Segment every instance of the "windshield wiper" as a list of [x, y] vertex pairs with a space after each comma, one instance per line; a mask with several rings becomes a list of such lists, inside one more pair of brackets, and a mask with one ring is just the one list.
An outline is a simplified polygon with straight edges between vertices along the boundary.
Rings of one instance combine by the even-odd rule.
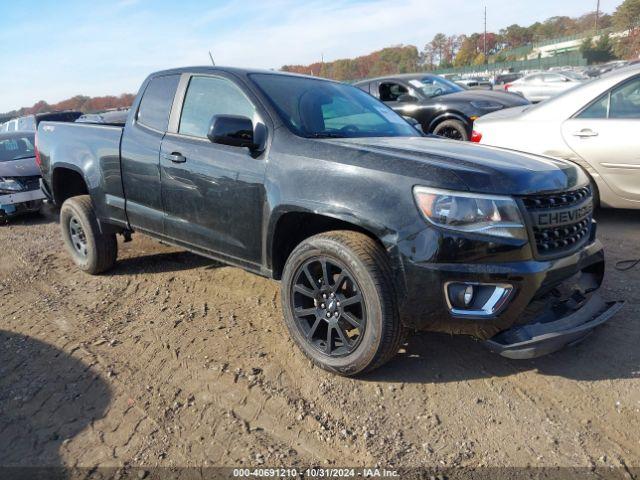
[[31, 155], [25, 155], [14, 157], [10, 160], [18, 160], [23, 159], [36, 157], [35, 156], [34, 154], [29, 154]]
[[337, 133], [325, 132], [315, 132], [317, 133], [312, 133], [307, 136], [310, 138], [347, 138], [345, 135]]

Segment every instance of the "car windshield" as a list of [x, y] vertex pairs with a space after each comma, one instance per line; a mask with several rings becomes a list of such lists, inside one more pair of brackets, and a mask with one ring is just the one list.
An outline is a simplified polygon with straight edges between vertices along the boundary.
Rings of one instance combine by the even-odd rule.
[[34, 156], [34, 134], [25, 132], [21, 133], [0, 135], [0, 162], [10, 161]]
[[427, 76], [429, 77], [417, 78], [408, 81], [412, 86], [416, 88], [424, 95], [429, 98], [435, 97], [452, 93], [464, 91], [464, 88], [457, 84], [444, 78], [436, 76]]
[[384, 104], [356, 87], [330, 81], [285, 75], [265, 74], [251, 74], [251, 78], [269, 99], [291, 131], [300, 136], [311, 138], [380, 137], [419, 136], [418, 132], [405, 120]]

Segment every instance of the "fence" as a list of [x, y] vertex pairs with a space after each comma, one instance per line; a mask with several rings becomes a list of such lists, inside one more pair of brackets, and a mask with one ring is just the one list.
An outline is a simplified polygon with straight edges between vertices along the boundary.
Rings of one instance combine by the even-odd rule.
[[441, 74], [460, 74], [480, 72], [516, 71], [537, 69], [544, 70], [552, 67], [571, 66], [587, 66], [587, 61], [580, 53], [576, 53], [562, 54], [550, 57], [528, 60], [494, 63], [483, 65], [474, 65], [455, 68], [441, 69], [435, 70], [434, 73]]

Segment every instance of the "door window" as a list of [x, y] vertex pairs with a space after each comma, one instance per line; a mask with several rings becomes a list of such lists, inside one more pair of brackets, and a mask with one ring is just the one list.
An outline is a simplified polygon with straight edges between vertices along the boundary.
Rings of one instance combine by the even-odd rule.
[[604, 94], [579, 114], [576, 118], [589, 119], [640, 119], [640, 77], [614, 89]]
[[149, 83], [143, 95], [137, 117], [138, 122], [144, 125], [163, 132], [167, 130], [169, 116], [179, 79], [179, 75], [167, 75], [153, 78]]
[[640, 119], [640, 77], [613, 90], [611, 94], [609, 113], [609, 118], [626, 119]]
[[408, 93], [408, 89], [400, 84], [387, 82], [385, 83], [381, 83], [379, 87], [380, 100], [384, 102], [395, 102], [400, 96]]
[[205, 138], [213, 115], [236, 115], [254, 119], [255, 107], [235, 84], [229, 80], [220, 77], [194, 76], [190, 80], [184, 103], [178, 132], [181, 134]]
[[609, 103], [609, 91], [606, 94], [602, 96], [580, 113], [576, 118], [589, 119], [606, 119], [608, 115]]

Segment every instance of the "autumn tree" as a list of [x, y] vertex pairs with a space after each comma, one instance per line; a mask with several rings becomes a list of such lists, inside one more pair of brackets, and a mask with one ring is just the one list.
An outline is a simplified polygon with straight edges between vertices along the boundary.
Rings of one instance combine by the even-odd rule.
[[580, 46], [580, 52], [589, 64], [606, 62], [616, 58], [614, 51], [614, 47], [609, 35], [608, 33], [600, 36], [595, 43], [591, 37], [585, 39]]
[[638, 58], [640, 55], [640, 0], [626, 0], [614, 11], [612, 21], [615, 28], [627, 31], [627, 36], [619, 39], [615, 47], [616, 54], [623, 58]]

